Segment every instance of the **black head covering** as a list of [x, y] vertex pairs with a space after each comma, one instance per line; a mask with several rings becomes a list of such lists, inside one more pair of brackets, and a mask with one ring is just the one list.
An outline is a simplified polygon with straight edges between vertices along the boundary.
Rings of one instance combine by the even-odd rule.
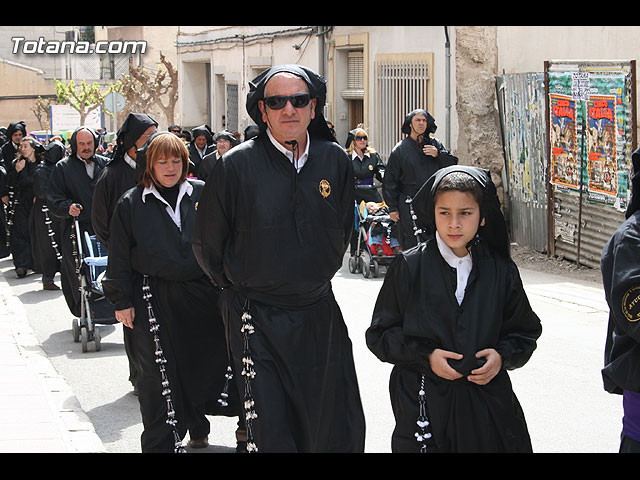
[[45, 147], [45, 151], [44, 158], [46, 162], [54, 165], [65, 156], [66, 152], [65, 146], [58, 140], [54, 140]]
[[233, 133], [227, 130], [223, 130], [219, 132], [218, 132], [214, 140], [217, 142], [218, 139], [222, 138], [226, 139], [230, 141], [232, 146], [236, 146], [240, 143], [237, 138], [233, 135]]
[[136, 171], [135, 175], [136, 183], [140, 182], [141, 179], [146, 168], [147, 158], [147, 152], [149, 145], [153, 139], [161, 135], [167, 134], [176, 135], [171, 132], [167, 131], [157, 131], [148, 138], [144, 145], [136, 150]]
[[25, 121], [16, 121], [18, 122], [14, 122], [10, 123], [6, 130], [5, 134], [8, 140], [11, 140], [12, 135], [17, 131], [22, 131], [23, 135], [26, 136], [27, 134], [26, 129], [26, 125]]
[[636, 211], [640, 208], [640, 147], [632, 153], [633, 175], [631, 179], [631, 197], [630, 202], [625, 213], [625, 217], [628, 218]]
[[258, 135], [259, 131], [259, 128], [255, 125], [250, 125], [245, 128], [244, 133], [244, 141], [246, 141]]
[[247, 96], [246, 107], [247, 112], [254, 121], [258, 125], [260, 133], [265, 132], [267, 127], [263, 119], [258, 104], [258, 100], [263, 100], [265, 86], [272, 76], [281, 72], [286, 72], [291, 73], [300, 77], [307, 83], [311, 98], [316, 98], [315, 117], [310, 123], [308, 127], [309, 135], [336, 142], [335, 138], [328, 127], [323, 115], [323, 110], [326, 100], [326, 81], [323, 77], [307, 67], [294, 64], [285, 64], [274, 66], [263, 72], [249, 83], [250, 90]]
[[100, 141], [100, 137], [98, 133], [93, 128], [84, 126], [79, 126], [81, 127], [76, 128], [73, 133], [69, 141], [69, 143], [71, 150], [71, 152], [74, 156], [77, 152], [77, 146], [76, 139], [78, 132], [82, 130], [86, 130], [90, 132], [94, 139], [94, 155]]
[[415, 109], [406, 116], [401, 129], [402, 133], [409, 135], [411, 132], [411, 122], [413, 117], [417, 114], [421, 114], [425, 116], [427, 120], [427, 128], [424, 134], [433, 134], [437, 130], [437, 126], [434, 119], [426, 110], [422, 109]]
[[431, 232], [435, 232], [435, 208], [434, 197], [437, 187], [445, 176], [453, 172], [462, 172], [466, 173], [475, 179], [483, 190], [483, 200], [480, 212], [485, 221], [485, 225], [479, 227], [475, 242], [481, 239], [485, 240], [495, 251], [505, 257], [510, 259], [510, 243], [505, 220], [500, 209], [500, 204], [495, 186], [488, 170], [476, 167], [461, 165], [453, 165], [439, 170], [426, 181], [411, 201], [418, 224], [426, 227]]
[[191, 133], [192, 137], [191, 143], [195, 145], [195, 139], [199, 136], [204, 135], [207, 140], [207, 145], [214, 143], [212, 129], [207, 125], [202, 125], [192, 129]]
[[114, 158], [123, 157], [128, 150], [135, 145], [136, 142], [147, 129], [152, 126], [158, 126], [158, 123], [148, 115], [143, 113], [130, 113], [125, 120], [118, 131], [116, 139], [116, 147], [114, 153]]

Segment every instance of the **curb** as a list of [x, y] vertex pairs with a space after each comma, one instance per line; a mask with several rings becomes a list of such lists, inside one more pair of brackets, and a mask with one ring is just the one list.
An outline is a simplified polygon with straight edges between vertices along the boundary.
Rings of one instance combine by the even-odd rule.
[[[24, 364], [30, 378], [20, 379], [12, 385], [12, 390], [20, 391], [20, 386], [29, 383], [28, 390], [29, 397], [15, 395], [14, 399], [40, 397], [46, 404], [51, 414], [49, 421], [30, 420], [30, 405], [25, 401], [24, 408], [20, 407], [24, 414], [19, 416], [25, 424], [24, 430], [29, 431], [32, 438], [20, 437], [16, 442], [16, 449], [27, 452], [37, 452], [54, 442], [41, 442], [43, 437], [47, 440], [52, 440], [54, 436], [64, 446], [63, 451], [67, 453], [106, 453], [106, 449], [97, 434], [88, 416], [84, 411], [69, 385], [63, 377], [59, 375], [43, 349], [30, 325], [22, 304], [12, 293], [4, 277], [0, 277], [0, 329], [3, 333], [5, 351], [10, 353], [6, 357], [14, 356], [16, 364]], [[38, 427], [46, 431], [41, 437], [38, 432]], [[12, 439], [5, 440], [5, 444], [11, 445]], [[52, 422], [58, 432], [52, 432]], [[10, 399], [13, 395], [9, 394], [6, 398]], [[13, 342], [16, 348], [10, 348]]]

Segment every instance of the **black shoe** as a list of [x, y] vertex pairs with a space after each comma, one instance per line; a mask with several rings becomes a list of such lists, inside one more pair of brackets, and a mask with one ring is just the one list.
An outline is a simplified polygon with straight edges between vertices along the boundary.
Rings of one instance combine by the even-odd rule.
[[235, 451], [235, 453], [248, 453], [247, 446], [247, 442], [242, 441], [238, 441], [237, 444]]
[[16, 267], [16, 269], [15, 270], [18, 277], [19, 278], [23, 278], [27, 275], [28, 271], [28, 269], [24, 267]]

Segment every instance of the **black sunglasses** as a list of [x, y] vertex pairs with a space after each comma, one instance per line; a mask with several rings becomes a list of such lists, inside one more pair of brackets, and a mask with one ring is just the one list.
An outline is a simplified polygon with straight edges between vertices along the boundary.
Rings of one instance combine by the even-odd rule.
[[355, 136], [355, 140], [367, 140], [367, 137], [365, 136]]
[[297, 108], [301, 108], [307, 106], [311, 99], [309, 94], [300, 93], [289, 96], [276, 95], [267, 97], [264, 98], [264, 102], [267, 107], [271, 109], [278, 110], [284, 108], [287, 102], [290, 101], [293, 107]]

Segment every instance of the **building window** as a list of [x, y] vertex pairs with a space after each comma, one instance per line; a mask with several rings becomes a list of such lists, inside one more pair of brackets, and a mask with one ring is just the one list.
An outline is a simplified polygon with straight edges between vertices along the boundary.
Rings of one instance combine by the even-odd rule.
[[430, 73], [433, 62], [432, 55], [397, 55], [382, 55], [376, 58], [375, 65], [376, 98], [375, 102], [376, 120], [377, 129], [376, 140], [377, 149], [385, 161], [396, 143], [404, 137], [401, 131], [402, 124], [406, 115], [413, 110], [420, 108], [428, 110], [431, 97]]

